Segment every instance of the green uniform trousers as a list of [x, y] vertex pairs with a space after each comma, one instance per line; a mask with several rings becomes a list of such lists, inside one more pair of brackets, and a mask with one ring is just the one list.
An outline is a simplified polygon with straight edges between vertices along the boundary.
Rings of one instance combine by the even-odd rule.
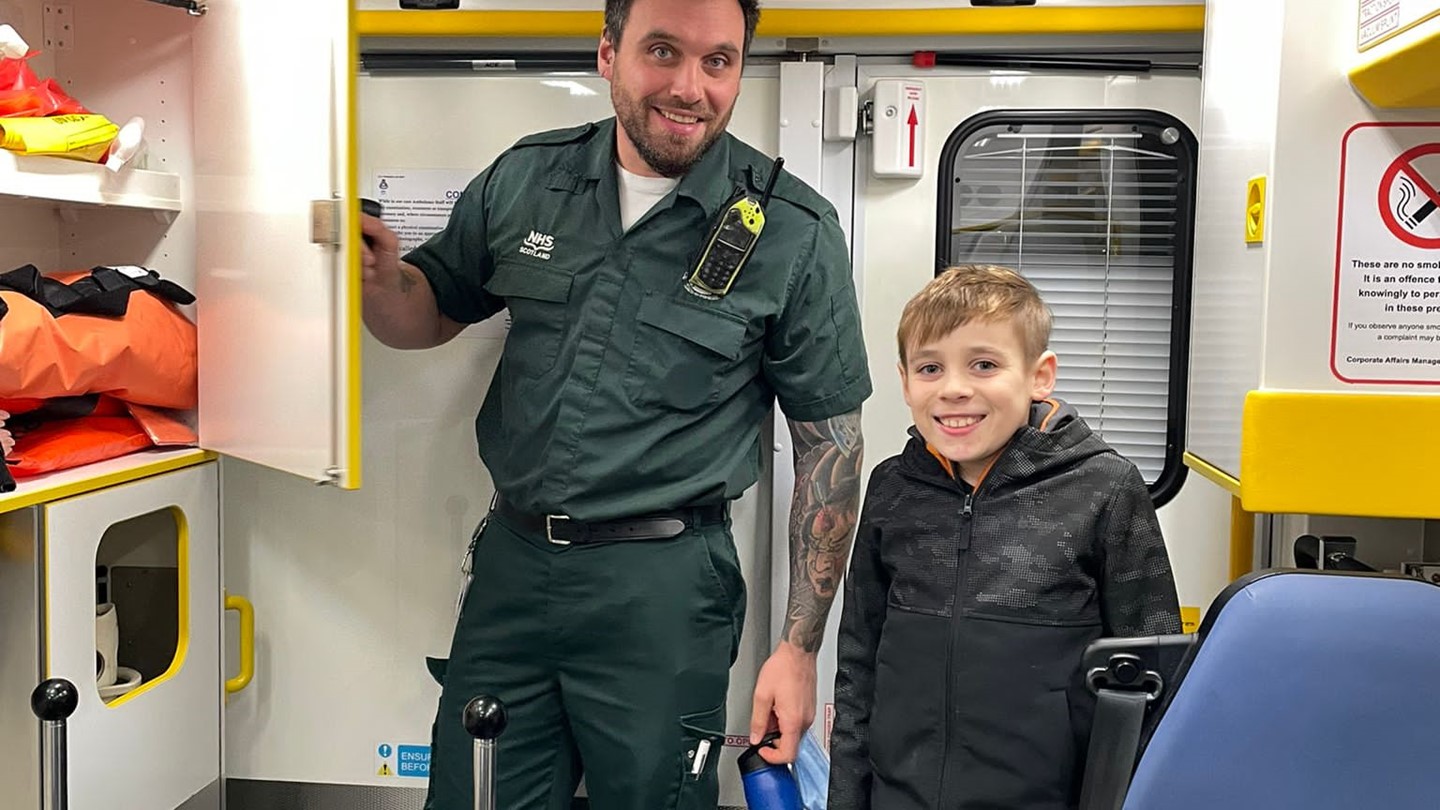
[[[674, 539], [564, 546], [515, 530], [492, 514], [474, 549], [474, 579], [464, 598], [442, 680], [443, 688], [433, 735], [428, 810], [473, 809], [473, 742], [461, 725], [462, 708], [475, 694], [488, 693], [502, 699], [510, 722], [496, 744], [497, 807], [506, 810], [567, 810], [583, 772], [593, 810], [715, 810], [719, 798], [716, 765], [724, 741], [728, 672], [737, 654], [745, 607], [745, 588], [728, 523], [692, 528]], [[708, 739], [709, 751], [697, 774], [694, 760]]]

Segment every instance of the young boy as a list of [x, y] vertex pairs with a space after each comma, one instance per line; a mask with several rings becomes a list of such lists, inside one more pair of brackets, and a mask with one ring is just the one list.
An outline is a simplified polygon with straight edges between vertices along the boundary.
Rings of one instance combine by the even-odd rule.
[[1069, 405], [1049, 398], [1055, 382], [1057, 357], [1047, 349], [1052, 316], [1033, 286], [1013, 270], [991, 266], [960, 266], [939, 275], [906, 305], [898, 331], [901, 379], [915, 425], [904, 452], [881, 463], [870, 478], [846, 585], [840, 630], [829, 810], [1056, 810], [1077, 806], [1093, 700], [1083, 685], [1078, 664], [1087, 645], [1100, 637], [1179, 633], [1181, 625], [1169, 561], [1146, 485], [1135, 467], [1096, 436]]

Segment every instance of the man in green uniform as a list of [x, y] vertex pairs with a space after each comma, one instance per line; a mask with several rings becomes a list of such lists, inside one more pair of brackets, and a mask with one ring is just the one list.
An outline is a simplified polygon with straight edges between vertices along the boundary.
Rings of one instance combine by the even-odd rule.
[[724, 740], [727, 682], [743, 623], [745, 591], [730, 531], [728, 503], [757, 481], [762, 459], [761, 427], [776, 399], [789, 420], [795, 447], [796, 485], [790, 532], [791, 588], [783, 637], [759, 674], [751, 726], [754, 740], [771, 727], [782, 733], [773, 761], [791, 761], [814, 714], [815, 658], [853, 534], [861, 463], [859, 407], [871, 390], [845, 242], [834, 211], [817, 193], [786, 173], [776, 179], [759, 240], [728, 291], [717, 297], [684, 283], [704, 251], [706, 236], [740, 191], [757, 197], [770, 179], [772, 161], [725, 133], [759, 12], [755, 0], [609, 0], [597, 62], [611, 85], [615, 119], [523, 138], [470, 183], [442, 232], [399, 261], [396, 236], [373, 218], [365, 218], [364, 318], [375, 337], [400, 349], [432, 347], [507, 307], [513, 320], [500, 364], [477, 419], [477, 444], [499, 494], [471, 553], [477, 576], [464, 597], [448, 662], [435, 668], [444, 686], [435, 727], [429, 809], [467, 808], [471, 789], [470, 743], [460, 723], [461, 707], [478, 692], [498, 695], [510, 711], [499, 762], [498, 805], [509, 810], [563, 810], [584, 772], [592, 807], [604, 810], [716, 807], [716, 764]]

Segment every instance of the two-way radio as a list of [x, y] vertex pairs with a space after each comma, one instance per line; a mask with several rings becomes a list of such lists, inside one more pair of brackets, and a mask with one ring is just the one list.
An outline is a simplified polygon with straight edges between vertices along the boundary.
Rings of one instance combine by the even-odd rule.
[[776, 158], [759, 201], [741, 189], [717, 219], [706, 240], [704, 249], [694, 269], [687, 278], [684, 286], [687, 291], [702, 298], [717, 299], [727, 294], [749, 257], [765, 225], [764, 211], [784, 162], [783, 158]]

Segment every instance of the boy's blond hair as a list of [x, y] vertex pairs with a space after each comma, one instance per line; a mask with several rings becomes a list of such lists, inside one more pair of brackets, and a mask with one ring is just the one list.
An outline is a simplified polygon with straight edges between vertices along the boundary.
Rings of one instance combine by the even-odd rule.
[[1037, 360], [1047, 348], [1052, 326], [1052, 314], [1033, 285], [1016, 271], [1003, 266], [967, 264], [950, 267], [932, 280], [908, 302], [903, 311], [897, 335], [901, 364], [907, 362], [907, 347], [924, 345], [939, 339], [971, 321], [1013, 323], [1017, 329], [1027, 362]]

